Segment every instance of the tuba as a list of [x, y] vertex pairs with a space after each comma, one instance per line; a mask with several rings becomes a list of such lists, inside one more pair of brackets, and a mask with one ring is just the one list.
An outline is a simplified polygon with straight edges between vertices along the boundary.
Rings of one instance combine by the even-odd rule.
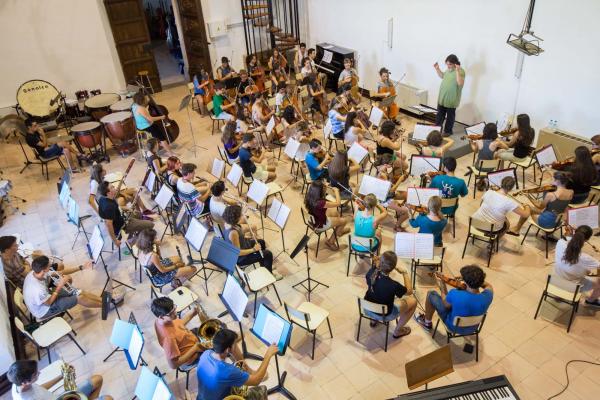
[[213, 349], [212, 339], [218, 331], [222, 329], [222, 323], [217, 319], [209, 319], [202, 323], [198, 331], [198, 335], [200, 343], [205, 349]]
[[[237, 387], [232, 387], [231, 390], [231, 395], [238, 396], [241, 398], [245, 398], [248, 394], [248, 386], [244, 385]], [[244, 371], [245, 371], [244, 364], [244, 360], [239, 360], [234, 363], [235, 366]]]
[[63, 376], [63, 384], [65, 392], [56, 399], [58, 400], [88, 400], [88, 397], [82, 393], [77, 391], [76, 379], [76, 375], [74, 367], [70, 365], [63, 361], [63, 363], [61, 367], [61, 371]]

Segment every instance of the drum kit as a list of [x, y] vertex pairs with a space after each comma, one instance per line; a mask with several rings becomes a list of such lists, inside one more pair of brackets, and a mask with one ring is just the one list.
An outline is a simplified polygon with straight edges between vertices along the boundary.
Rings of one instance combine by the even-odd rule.
[[[17, 112], [25, 118], [34, 117], [42, 127], [57, 129], [61, 121], [68, 134], [47, 138], [50, 144], [65, 141], [74, 141], [79, 150], [83, 153], [87, 152], [89, 161], [96, 161], [109, 160], [106, 145], [106, 136], [116, 150], [124, 157], [136, 152], [138, 148], [136, 137], [136, 129], [131, 109], [133, 101], [130, 97], [135, 93], [130, 88], [122, 94], [110, 93], [103, 93], [99, 90], [80, 90], [75, 93], [76, 99], [68, 99], [52, 84], [43, 80], [31, 80], [22, 84], [17, 91]], [[3, 118], [0, 122], [0, 132], [6, 137], [11, 133], [18, 133], [25, 134], [23, 119], [18, 115], [11, 115], [10, 118]]]

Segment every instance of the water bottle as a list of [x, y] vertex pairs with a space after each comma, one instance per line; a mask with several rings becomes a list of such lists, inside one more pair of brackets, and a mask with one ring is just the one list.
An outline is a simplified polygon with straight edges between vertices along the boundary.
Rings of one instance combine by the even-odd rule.
[[549, 120], [548, 127], [548, 128], [553, 129], [554, 120]]
[[558, 121], [556, 120], [554, 120], [554, 126], [553, 126], [556, 131], [559, 129], [558, 125]]

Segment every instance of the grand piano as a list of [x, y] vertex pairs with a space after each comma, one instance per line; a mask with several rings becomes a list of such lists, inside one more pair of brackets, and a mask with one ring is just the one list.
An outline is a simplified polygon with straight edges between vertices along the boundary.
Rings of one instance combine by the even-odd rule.
[[316, 45], [316, 56], [315, 63], [319, 72], [323, 72], [328, 76], [327, 83], [327, 87], [333, 91], [337, 91], [337, 84], [339, 75], [344, 68], [343, 62], [344, 58], [348, 58], [354, 61], [355, 55], [353, 50], [327, 43], [320, 43]]

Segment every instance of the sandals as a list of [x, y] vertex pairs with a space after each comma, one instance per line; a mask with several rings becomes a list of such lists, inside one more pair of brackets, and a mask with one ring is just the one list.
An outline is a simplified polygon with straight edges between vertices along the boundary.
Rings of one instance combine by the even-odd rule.
[[394, 335], [391, 336], [395, 339], [398, 339], [404, 336], [406, 336], [410, 334], [411, 332], [411, 328], [407, 326], [401, 327], [399, 335], [392, 334]]
[[330, 243], [329, 241], [325, 241], [325, 245], [330, 249], [335, 251], [340, 249], [339, 248], [336, 244], [334, 244]]
[[172, 288], [175, 289], [176, 289], [182, 286], [182, 283], [180, 279], [178, 278], [174, 278], [171, 283]]

